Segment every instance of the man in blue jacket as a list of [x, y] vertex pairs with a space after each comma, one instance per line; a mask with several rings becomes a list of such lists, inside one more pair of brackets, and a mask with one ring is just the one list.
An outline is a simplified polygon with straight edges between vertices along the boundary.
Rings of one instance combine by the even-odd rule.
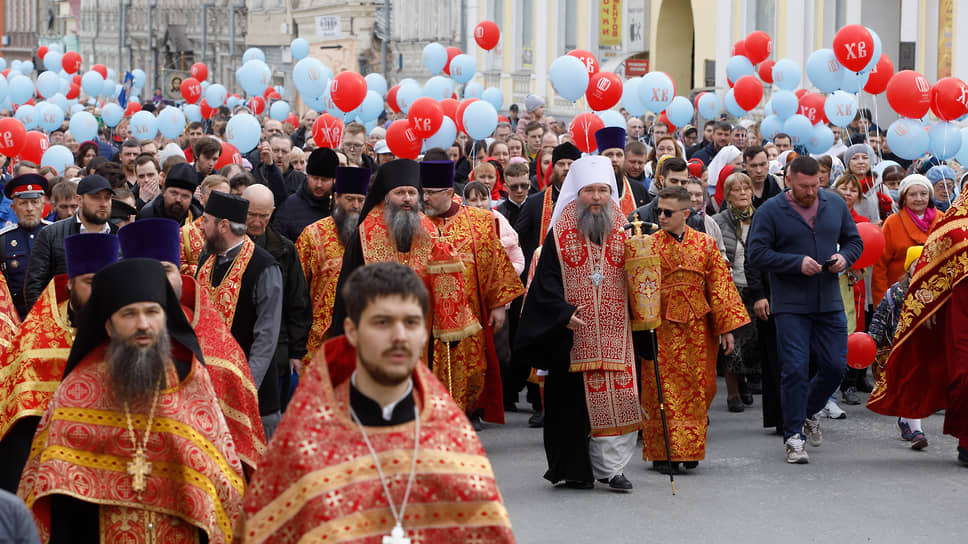
[[[818, 413], [840, 384], [846, 371], [847, 337], [846, 319], [837, 277], [862, 254], [863, 244], [849, 211], [842, 200], [819, 188], [819, 166], [815, 159], [803, 155], [790, 163], [787, 183], [790, 189], [770, 199], [756, 210], [748, 240], [749, 265], [769, 274], [771, 289], [770, 309], [776, 322], [778, 356], [781, 366], [781, 401], [787, 462], [801, 464], [809, 462], [803, 439], [816, 447], [822, 442]], [[816, 366], [816, 373], [812, 379], [808, 376], [811, 360]]]

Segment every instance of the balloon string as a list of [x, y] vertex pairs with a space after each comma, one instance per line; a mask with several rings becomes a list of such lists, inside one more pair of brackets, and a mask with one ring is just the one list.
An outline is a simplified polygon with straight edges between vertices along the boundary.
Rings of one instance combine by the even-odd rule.
[[[873, 105], [874, 113], [874, 123], [877, 128], [878, 134], [879, 136], [881, 132], [879, 122], [878, 107], [876, 97], [872, 94], [870, 94]], [[881, 161], [883, 160], [883, 148], [884, 142], [882, 141], [878, 149], [878, 160]], [[886, 134], [885, 139], [886, 141]]]

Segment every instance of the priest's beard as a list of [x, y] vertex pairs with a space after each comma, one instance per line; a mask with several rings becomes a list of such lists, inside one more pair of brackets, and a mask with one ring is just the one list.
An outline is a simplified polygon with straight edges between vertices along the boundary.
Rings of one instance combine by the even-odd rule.
[[415, 236], [420, 237], [427, 235], [422, 226], [420, 220], [420, 207], [419, 203], [414, 205], [411, 209], [406, 210], [390, 202], [386, 202], [385, 219], [388, 228], [395, 242], [398, 251], [405, 253], [410, 251], [412, 242]]
[[338, 204], [333, 210], [332, 216], [334, 220], [338, 238], [344, 247], [351, 241], [353, 236], [357, 231], [359, 217], [359, 213], [348, 212]]
[[159, 332], [156, 341], [151, 345], [143, 348], [130, 344], [136, 339], [145, 337], [148, 333], [139, 331], [124, 339], [109, 324], [109, 330], [111, 338], [105, 354], [112, 392], [118, 401], [131, 405], [145, 401], [149, 401], [160, 384], [160, 379], [164, 376], [166, 363], [170, 360], [171, 345], [166, 326]]
[[589, 207], [583, 205], [578, 201], [576, 206], [578, 230], [588, 239], [594, 243], [600, 245], [604, 239], [606, 234], [610, 231], [613, 220], [613, 212], [609, 203], [602, 204], [600, 210], [597, 214]]

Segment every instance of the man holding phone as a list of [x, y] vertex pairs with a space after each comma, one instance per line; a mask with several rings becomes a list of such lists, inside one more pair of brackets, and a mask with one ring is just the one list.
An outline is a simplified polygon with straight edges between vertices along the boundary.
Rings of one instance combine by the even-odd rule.
[[[790, 163], [786, 191], [767, 201], [756, 211], [748, 239], [749, 265], [769, 274], [771, 293], [769, 305], [776, 324], [778, 357], [781, 367], [781, 401], [783, 416], [783, 431], [787, 463], [804, 464], [809, 460], [803, 444], [805, 440], [815, 447], [822, 443], [818, 413], [839, 385], [846, 370], [847, 335], [846, 320], [837, 277], [862, 254], [863, 244], [846, 204], [819, 187], [819, 165], [815, 159], [803, 155]], [[817, 365], [817, 371], [812, 380], [808, 374], [811, 360]]]

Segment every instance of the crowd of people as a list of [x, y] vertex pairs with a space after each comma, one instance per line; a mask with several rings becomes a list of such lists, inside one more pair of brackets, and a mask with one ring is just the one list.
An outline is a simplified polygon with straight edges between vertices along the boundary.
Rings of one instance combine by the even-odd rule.
[[[968, 256], [968, 172], [930, 156], [909, 162], [894, 155], [865, 110], [825, 153], [812, 157], [781, 132], [767, 143], [749, 120], [673, 128], [649, 115], [595, 132], [596, 153], [582, 153], [539, 96], [529, 95], [482, 141], [460, 133], [450, 147], [425, 149], [418, 161], [396, 158], [385, 141], [386, 129], [348, 123], [337, 149], [317, 147], [311, 132], [317, 113], [308, 109], [295, 127], [264, 116], [259, 146], [243, 155], [224, 145], [226, 123], [236, 112], [221, 106], [210, 121], [190, 123], [177, 139], [134, 140], [125, 120], [93, 141], [76, 142], [65, 125], [48, 136], [74, 151], [77, 163], [61, 172], [20, 159], [4, 164], [0, 240], [0, 484], [3, 502], [22, 500], [21, 526], [54, 543], [96, 534], [106, 541], [290, 542], [301, 538], [347, 541], [385, 535], [384, 542], [513, 541], [510, 523], [477, 432], [496, 432], [526, 391], [531, 427], [542, 429], [550, 482], [566, 488], [632, 490], [625, 471], [637, 451], [662, 474], [696, 470], [704, 458], [710, 410], [722, 376], [727, 411], [740, 414], [760, 396], [764, 426], [782, 437], [785, 461], [802, 465], [822, 442], [821, 420], [848, 417], [840, 405], [861, 405], [896, 419], [897, 430], [915, 451], [929, 446], [920, 420], [944, 408], [944, 432], [958, 438], [957, 460], [968, 466]], [[849, 334], [867, 332], [879, 350], [871, 370], [847, 367]], [[878, 226], [885, 245], [867, 267], [853, 267], [869, 248], [859, 224]], [[632, 246], [653, 257], [647, 273], [632, 267]]]

